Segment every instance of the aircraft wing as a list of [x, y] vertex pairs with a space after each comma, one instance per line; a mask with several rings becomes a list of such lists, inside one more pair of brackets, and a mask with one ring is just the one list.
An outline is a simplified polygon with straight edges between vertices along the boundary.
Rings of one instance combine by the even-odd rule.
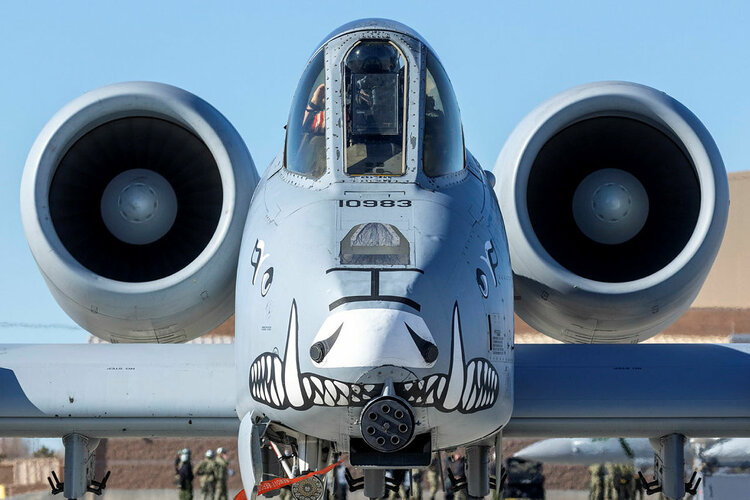
[[[750, 392], [745, 381], [750, 380], [750, 346], [701, 344], [661, 345], [657, 344], [623, 345], [521, 344], [515, 346], [514, 411], [503, 435], [510, 437], [654, 437], [678, 432], [691, 437], [750, 437]], [[93, 437], [238, 435], [239, 422], [235, 409], [236, 384], [233, 345], [6, 345], [0, 347], [0, 436], [58, 437], [74, 431]]]
[[750, 376], [750, 347], [733, 344], [658, 344], [616, 345], [530, 344], [515, 346], [515, 367], [514, 408], [511, 420], [504, 432], [504, 436], [553, 437], [653, 437], [675, 433], [693, 437], [750, 437], [750, 394], [746, 382]]
[[235, 409], [234, 346], [198, 344], [169, 345], [147, 344], [33, 345], [0, 345], [0, 436], [41, 437], [60, 437], [74, 431], [91, 437], [176, 436], [236, 436], [240, 424]]

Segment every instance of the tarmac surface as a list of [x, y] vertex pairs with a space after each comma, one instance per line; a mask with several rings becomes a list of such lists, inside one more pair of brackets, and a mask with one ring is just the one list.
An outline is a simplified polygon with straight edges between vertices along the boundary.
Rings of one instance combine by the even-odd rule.
[[[154, 489], [132, 490], [115, 490], [105, 491], [103, 495], [98, 497], [89, 492], [82, 500], [178, 500], [178, 493], [176, 489]], [[548, 490], [546, 493], [546, 500], [588, 500], [588, 491], [574, 491]], [[47, 492], [33, 492], [20, 495], [7, 497], [7, 500], [65, 500], [58, 496], [53, 496]], [[366, 498], [359, 492], [348, 494], [347, 500], [363, 500]], [[194, 500], [203, 500], [199, 490], [195, 490], [194, 495]], [[439, 492], [436, 498], [439, 500], [443, 500], [443, 495]]]

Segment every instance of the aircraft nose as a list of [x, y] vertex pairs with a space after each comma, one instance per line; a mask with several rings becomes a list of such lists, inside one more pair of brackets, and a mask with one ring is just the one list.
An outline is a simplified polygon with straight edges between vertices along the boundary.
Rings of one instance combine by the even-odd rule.
[[546, 463], [554, 463], [559, 461], [564, 458], [568, 458], [573, 452], [569, 439], [563, 439], [557, 438], [555, 439], [549, 439], [535, 443], [515, 453], [514, 457]]
[[373, 367], [387, 364], [410, 368], [427, 368], [433, 366], [438, 356], [438, 349], [433, 337], [423, 319], [418, 315], [400, 310], [380, 308], [367, 308], [340, 311], [329, 316], [325, 321], [316, 335], [310, 348], [310, 357], [316, 366], [328, 368], [351, 367]]

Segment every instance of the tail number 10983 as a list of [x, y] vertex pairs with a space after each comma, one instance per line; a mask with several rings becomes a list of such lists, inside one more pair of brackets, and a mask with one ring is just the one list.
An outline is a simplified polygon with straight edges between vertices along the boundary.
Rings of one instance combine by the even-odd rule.
[[351, 199], [347, 200], [338, 200], [339, 207], [343, 207], [354, 208], [361, 207], [374, 208], [378, 207], [387, 208], [400, 207], [400, 208], [412, 206], [412, 201], [403, 199], [399, 200], [360, 200]]

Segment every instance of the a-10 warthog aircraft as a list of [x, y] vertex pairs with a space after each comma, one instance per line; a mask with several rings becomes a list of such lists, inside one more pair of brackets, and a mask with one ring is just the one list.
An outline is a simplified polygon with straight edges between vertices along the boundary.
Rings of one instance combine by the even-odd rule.
[[[351, 482], [372, 498], [384, 495], [386, 469], [426, 467], [434, 452], [466, 446], [468, 495], [483, 496], [502, 483], [488, 467], [491, 446], [499, 446], [501, 436], [638, 436], [658, 439], [657, 459], [662, 464], [651, 487], [677, 499], [685, 494], [683, 443], [686, 437], [750, 436], [750, 358], [745, 347], [635, 344], [660, 332], [684, 312], [699, 291], [721, 243], [729, 205], [725, 168], [710, 134], [689, 110], [662, 92], [626, 81], [593, 83], [562, 92], [531, 112], [510, 136], [491, 174], [466, 151], [459, 110], [449, 78], [431, 47], [411, 28], [387, 20], [361, 20], [343, 26], [324, 39], [304, 69], [291, 107], [283, 150], [260, 177], [239, 134], [216, 109], [192, 94], [164, 84], [139, 82], [111, 85], [83, 95], [60, 110], [45, 127], [30, 152], [21, 187], [23, 223], [31, 250], [57, 302], [79, 325], [112, 345], [11, 345], [0, 347], [0, 435], [65, 437], [66, 457], [63, 496], [74, 499], [101, 485], [90, 464], [99, 437], [238, 435], [240, 471], [249, 498], [287, 483], [297, 499], [318, 499], [328, 487], [321, 470], [347, 456], [347, 466], [365, 471]], [[235, 313], [235, 345], [148, 345], [186, 342], [211, 330]], [[532, 326], [567, 345], [514, 345], [514, 310]], [[280, 467], [275, 452], [292, 448], [292, 457]], [[700, 362], [703, 377], [688, 376]], [[267, 484], [274, 474], [291, 477]]]

